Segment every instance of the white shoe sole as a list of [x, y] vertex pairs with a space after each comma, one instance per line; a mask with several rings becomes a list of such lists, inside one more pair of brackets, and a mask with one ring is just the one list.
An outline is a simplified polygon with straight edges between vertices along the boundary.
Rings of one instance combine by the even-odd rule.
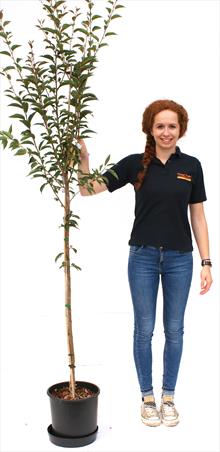
[[155, 421], [151, 421], [144, 419], [146, 418], [141, 417], [141, 421], [147, 426], [154, 427], [161, 425], [161, 420]]
[[161, 421], [165, 426], [172, 427], [176, 426], [179, 422], [179, 417], [178, 419], [171, 421], [167, 421], [163, 419], [161, 419]]

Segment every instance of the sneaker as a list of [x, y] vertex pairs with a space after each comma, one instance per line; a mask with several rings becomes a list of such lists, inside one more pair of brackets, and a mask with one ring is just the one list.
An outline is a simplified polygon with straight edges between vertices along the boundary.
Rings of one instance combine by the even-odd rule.
[[148, 426], [159, 426], [161, 423], [161, 421], [159, 413], [156, 407], [155, 400], [153, 395], [147, 395], [149, 396], [145, 396], [141, 407], [141, 419], [144, 424]]
[[167, 426], [176, 426], [179, 422], [179, 415], [175, 407], [174, 403], [174, 399], [173, 395], [166, 395], [162, 396], [160, 411], [161, 420], [161, 422]]

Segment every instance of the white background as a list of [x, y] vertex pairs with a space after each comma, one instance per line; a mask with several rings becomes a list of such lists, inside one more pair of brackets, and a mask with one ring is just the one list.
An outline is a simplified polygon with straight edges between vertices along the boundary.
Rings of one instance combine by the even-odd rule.
[[[194, 252], [194, 275], [185, 322], [185, 345], [176, 392], [176, 401], [181, 417], [181, 423], [174, 430], [163, 426], [153, 429], [147, 428], [140, 422], [140, 395], [132, 355], [133, 315], [127, 279], [128, 242], [134, 216], [134, 196], [132, 186], [127, 186], [112, 194], [106, 192], [94, 197], [78, 197], [73, 211], [81, 216], [80, 229], [72, 235], [72, 243], [78, 249], [77, 262], [82, 268], [82, 273], [74, 271], [72, 277], [74, 334], [77, 363], [77, 379], [95, 382], [100, 388], [98, 425], [99, 434], [95, 443], [82, 449], [94, 451], [215, 452], [220, 450], [219, 429], [219, 217], [219, 1], [124, 0], [123, 19], [115, 20], [111, 28], [119, 34], [109, 41], [110, 46], [101, 50], [100, 63], [91, 87], [100, 100], [94, 106], [94, 117], [89, 125], [97, 131], [97, 135], [87, 141], [93, 167], [102, 163], [109, 153], [114, 163], [130, 153], [143, 152], [145, 137], [141, 131], [142, 112], [149, 103], [160, 98], [170, 98], [184, 105], [190, 116], [188, 134], [178, 142], [182, 151], [199, 158], [203, 166], [208, 201], [204, 204], [209, 227], [214, 282], [211, 291], [203, 297], [199, 296], [200, 282], [200, 259], [195, 245]], [[54, 258], [62, 249], [62, 232], [58, 225], [62, 222], [62, 213], [48, 190], [41, 194], [38, 181], [26, 177], [28, 170], [26, 157], [14, 157], [11, 152], [1, 150], [1, 418], [1, 452], [45, 452], [59, 449], [48, 441], [47, 428], [51, 420], [46, 390], [51, 384], [68, 379], [63, 301], [63, 275], [54, 262]], [[3, 0], [1, 4], [6, 19], [11, 21], [16, 43], [22, 43], [26, 53], [28, 40], [33, 39], [38, 47], [40, 35], [34, 26], [41, 14], [40, 1]], [[162, 373], [162, 355], [164, 341], [162, 319], [162, 295], [159, 291], [157, 322], [153, 341], [155, 394], [159, 405]], [[11, 123], [6, 97], [1, 96], [1, 129], [7, 129]], [[98, 14], [104, 5], [103, 0], [95, 0]]]

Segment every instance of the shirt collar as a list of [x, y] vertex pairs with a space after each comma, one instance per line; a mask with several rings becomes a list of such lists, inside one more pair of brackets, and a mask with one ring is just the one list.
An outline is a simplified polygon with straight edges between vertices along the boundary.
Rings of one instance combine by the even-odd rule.
[[[179, 147], [177, 145], [176, 147], [176, 151], [172, 154], [170, 155], [169, 160], [172, 159], [181, 158], [182, 154], [182, 153]], [[152, 163], [156, 164], [157, 165], [163, 165], [160, 160], [156, 157], [154, 157], [152, 161]]]
[[174, 155], [177, 155], [175, 156], [181, 157], [182, 154], [180, 149], [177, 145], [176, 147], [176, 151]]
[[173, 154], [171, 154], [170, 158], [179, 157], [177, 158], [181, 157], [182, 154], [179, 147], [177, 145], [175, 151]]
[[[172, 153], [169, 158], [169, 159], [172, 158], [177, 158], [175, 157], [179, 158], [183, 155], [182, 154], [179, 147], [177, 145], [176, 148], [175, 153]], [[154, 157], [153, 161], [154, 159], [154, 161], [158, 161], [157, 157]]]

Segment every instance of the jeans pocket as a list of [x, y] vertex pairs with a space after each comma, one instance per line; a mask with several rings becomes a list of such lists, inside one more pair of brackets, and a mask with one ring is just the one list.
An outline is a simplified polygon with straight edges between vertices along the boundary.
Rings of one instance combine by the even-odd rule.
[[144, 245], [137, 245], [139, 246], [135, 245], [130, 245], [130, 251], [133, 252], [137, 253], [143, 249], [144, 247]]

